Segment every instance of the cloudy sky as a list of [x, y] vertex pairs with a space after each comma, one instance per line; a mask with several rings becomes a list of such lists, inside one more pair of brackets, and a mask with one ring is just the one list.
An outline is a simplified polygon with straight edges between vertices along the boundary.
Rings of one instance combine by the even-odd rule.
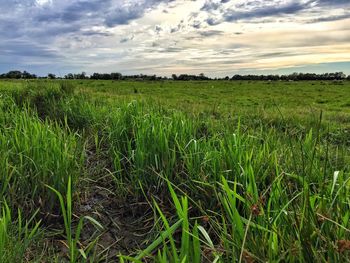
[[90, 74], [94, 72], [120, 72], [124, 74], [142, 73], [146, 74], [169, 75], [173, 73], [204, 73], [210, 76], [221, 76], [250, 73], [285, 73], [297, 71], [323, 72], [332, 71], [342, 71], [350, 75], [350, 0], [89, 0], [0, 0], [1, 11], [0, 20], [0, 72], [5, 72], [12, 69], [27, 70], [33, 73], [45, 75], [49, 72], [59, 75], [84, 71]]

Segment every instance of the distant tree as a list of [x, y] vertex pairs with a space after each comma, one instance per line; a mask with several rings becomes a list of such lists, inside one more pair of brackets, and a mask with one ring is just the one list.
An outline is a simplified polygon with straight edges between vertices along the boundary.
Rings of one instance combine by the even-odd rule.
[[151, 75], [153, 76], [149, 76], [148, 79], [148, 80], [153, 81], [157, 80], [157, 76], [155, 75]]
[[66, 79], [74, 79], [74, 75], [72, 73], [69, 73], [63, 77]]
[[80, 73], [72, 75], [74, 76], [74, 79], [86, 79], [87, 77], [85, 72]]
[[22, 74], [21, 78], [26, 79], [30, 79], [31, 78], [31, 74], [26, 71], [25, 70]]
[[175, 80], [185, 81], [198, 80], [207, 80], [211, 79], [207, 77], [202, 74], [198, 75], [198, 76], [196, 75], [182, 74], [178, 76], [175, 79], [174, 77], [177, 75], [173, 74], [173, 78]]
[[[338, 72], [318, 74], [312, 73], [300, 73], [296, 72], [288, 75], [251, 75], [241, 75], [237, 74], [231, 77], [231, 81], [232, 80], [263, 81], [276, 81], [280, 80], [285, 81], [311, 81], [320, 80], [324, 81], [345, 80], [350, 80], [350, 75], [346, 76], [343, 72]], [[110, 74], [106, 73], [93, 73], [90, 77], [90, 79], [101, 80], [130, 80], [145, 81], [168, 80], [168, 77], [164, 77], [153, 75], [146, 75], [142, 74], [136, 75], [125, 75], [125, 76], [120, 73], [115, 72]], [[229, 80], [230, 78], [227, 76], [223, 78], [217, 78], [213, 79], [205, 76], [203, 72], [198, 75], [180, 74], [181, 75], [172, 74], [172, 77], [169, 79], [182, 81], [201, 80]], [[33, 79], [38, 78], [35, 74], [31, 74], [26, 71], [13, 70], [6, 73], [0, 74], [0, 78], [13, 79]], [[75, 74], [69, 73], [63, 77], [66, 79], [85, 79], [89, 78], [84, 71], [81, 73]], [[56, 75], [50, 73], [45, 77], [38, 77], [43, 78], [56, 79]]]
[[243, 80], [243, 76], [237, 74], [235, 75], [230, 79], [233, 80]]
[[346, 78], [346, 75], [342, 72], [336, 72], [335, 75], [335, 79], [338, 80], [342, 80]]
[[48, 73], [47, 78], [50, 79], [56, 79], [56, 75], [51, 73]]
[[192, 76], [196, 79], [203, 80], [208, 80], [209, 78], [205, 76], [205, 74], [204, 73], [200, 73], [198, 77], [196, 76]]
[[106, 73], [105, 73], [103, 74], [102, 75], [102, 79], [107, 80], [111, 80], [111, 75]]
[[111, 79], [114, 80], [121, 80], [122, 78], [122, 74], [120, 73], [111, 73], [110, 76], [111, 74]]
[[20, 71], [14, 70], [16, 71], [9, 71], [9, 72], [5, 74], [5, 78], [16, 79], [20, 79], [22, 76], [22, 72]]
[[[21, 78], [24, 79], [35, 79], [38, 77], [34, 74], [30, 74], [29, 72], [25, 71], [24, 70], [22, 74], [21, 72]], [[18, 78], [18, 72], [15, 77], [16, 78]]]
[[95, 79], [96, 80], [100, 79], [100, 74], [98, 73], [93, 73], [90, 77], [90, 79]]

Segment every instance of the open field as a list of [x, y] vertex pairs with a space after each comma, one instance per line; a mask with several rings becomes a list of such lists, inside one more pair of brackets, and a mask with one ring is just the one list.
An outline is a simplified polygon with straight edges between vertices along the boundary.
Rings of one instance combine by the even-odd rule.
[[350, 82], [284, 82], [212, 81], [185, 82], [175, 81], [137, 82], [79, 80], [65, 81], [4, 81], [0, 81], [0, 198], [1, 202], [0, 231], [0, 262], [26, 261], [31, 262], [191, 262], [350, 262]]

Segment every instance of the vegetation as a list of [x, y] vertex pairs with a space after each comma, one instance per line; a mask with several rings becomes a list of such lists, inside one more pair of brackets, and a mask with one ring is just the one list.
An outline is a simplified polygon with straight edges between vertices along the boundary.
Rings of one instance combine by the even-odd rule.
[[230, 262], [348, 262], [350, 250], [350, 165], [350, 83], [334, 81], [290, 82], [249, 81], [164, 81], [32, 80], [8, 80], [0, 82], [0, 227], [0, 262], [22, 261], [85, 262]]
[[[260, 81], [258, 80], [267, 81], [311, 81], [320, 80], [324, 81], [331, 80], [350, 80], [350, 75], [346, 76], [343, 72], [326, 73], [322, 74], [308, 73], [295, 73], [287, 75], [241, 75], [237, 74], [231, 77], [227, 76], [223, 78], [217, 78], [213, 79], [206, 76], [202, 73], [198, 75], [185, 74], [175, 75], [177, 74], [172, 74], [171, 78], [152, 75], [138, 74], [140, 75], [123, 75], [117, 72], [111, 73], [93, 73], [90, 77], [85, 72], [76, 74], [70, 73], [67, 74], [62, 78], [71, 80], [75, 79], [114, 80], [135, 80], [150, 81], [163, 80], [186, 81], [222, 80], [240, 80]], [[0, 79], [35, 79], [39, 77], [33, 74], [33, 75], [25, 71], [23, 73], [20, 71], [12, 71], [0, 75]], [[40, 77], [38, 78], [57, 79], [56, 74], [48, 73], [47, 77]]]

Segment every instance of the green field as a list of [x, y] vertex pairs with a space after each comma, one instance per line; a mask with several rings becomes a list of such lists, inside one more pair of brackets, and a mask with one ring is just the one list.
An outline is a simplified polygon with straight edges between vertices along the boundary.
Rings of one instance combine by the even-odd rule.
[[2, 80], [0, 86], [0, 262], [211, 262], [350, 262], [350, 82], [296, 82], [200, 81], [196, 82], [164, 81], [151, 82], [131, 81], [56, 80], [14, 81]]

